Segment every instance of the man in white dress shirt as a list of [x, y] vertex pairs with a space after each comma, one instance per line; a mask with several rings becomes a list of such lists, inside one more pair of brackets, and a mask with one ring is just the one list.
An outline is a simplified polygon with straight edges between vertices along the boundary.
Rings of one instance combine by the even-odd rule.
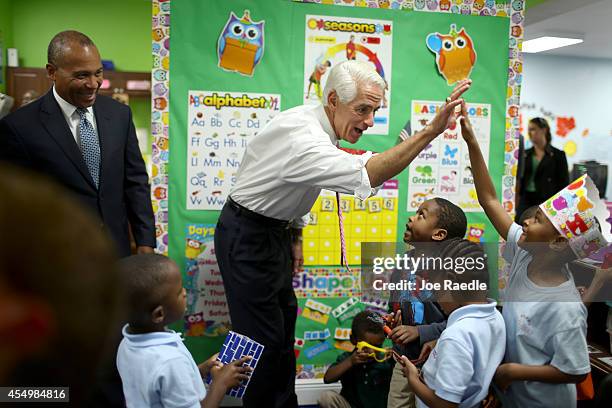
[[462, 103], [460, 97], [470, 86], [470, 80], [459, 83], [434, 118], [423, 130], [389, 150], [376, 155], [369, 152], [359, 155], [352, 155], [337, 148], [340, 139], [355, 144], [364, 132], [374, 125], [374, 115], [380, 106], [386, 85], [370, 63], [359, 61], [346, 61], [331, 69], [324, 91], [323, 106], [302, 105], [285, 111], [275, 117], [248, 145], [239, 170], [236, 183], [221, 213], [215, 235], [215, 249], [226, 292], [233, 329], [263, 344], [265, 348], [243, 400], [244, 407], [298, 407], [294, 388], [295, 380], [294, 330], [297, 313], [297, 303], [292, 286], [292, 272], [297, 273], [303, 263], [301, 232], [306, 223], [305, 219], [322, 188], [342, 193], [352, 194], [363, 200], [372, 195], [377, 187], [406, 168], [422, 149], [454, 122], [454, 108]]

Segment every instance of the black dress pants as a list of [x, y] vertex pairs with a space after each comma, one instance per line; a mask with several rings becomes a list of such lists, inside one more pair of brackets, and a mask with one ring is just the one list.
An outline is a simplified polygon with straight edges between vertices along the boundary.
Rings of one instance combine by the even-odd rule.
[[215, 233], [215, 250], [226, 293], [233, 330], [264, 345], [264, 351], [252, 376], [243, 400], [243, 407], [273, 408], [297, 407], [297, 397], [295, 393], [296, 364], [294, 350], [294, 335], [297, 312], [297, 303], [292, 284], [292, 263], [289, 231], [286, 227], [278, 225], [279, 221], [256, 215], [228, 201], [222, 210]]

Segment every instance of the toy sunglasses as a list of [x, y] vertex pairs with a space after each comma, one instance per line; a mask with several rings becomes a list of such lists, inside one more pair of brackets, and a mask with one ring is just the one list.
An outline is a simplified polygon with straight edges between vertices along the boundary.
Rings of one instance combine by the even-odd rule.
[[358, 351], [362, 351], [369, 352], [369, 356], [374, 358], [377, 362], [383, 362], [390, 358], [392, 354], [390, 349], [380, 348], [372, 345], [364, 341], [357, 342], [356, 348]]

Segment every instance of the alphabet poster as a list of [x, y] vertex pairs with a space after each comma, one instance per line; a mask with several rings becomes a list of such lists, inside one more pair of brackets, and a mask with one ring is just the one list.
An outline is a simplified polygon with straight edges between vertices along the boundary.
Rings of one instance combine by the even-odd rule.
[[188, 94], [188, 105], [187, 164], [187, 192], [186, 201], [188, 210], [220, 210], [236, 180], [235, 176], [249, 139], [258, 133], [281, 109], [280, 94], [270, 94], [212, 91], [192, 91]]
[[382, 105], [376, 114], [373, 127], [366, 132], [370, 134], [388, 134], [389, 127], [392, 45], [392, 21], [345, 17], [314, 15], [306, 15], [304, 70], [304, 104], [317, 104], [321, 102], [323, 97], [323, 91], [329, 71], [336, 65], [347, 60], [370, 61], [377, 71], [386, 82], [388, 87], [383, 98]]
[[[445, 198], [456, 204], [466, 212], [482, 211], [478, 203], [469, 158], [467, 146], [463, 140], [458, 121], [454, 128], [448, 129], [431, 142], [417, 157], [409, 166], [409, 175], [407, 205], [408, 211], [415, 211], [423, 201], [435, 196]], [[491, 104], [475, 104], [467, 104], [469, 118], [486, 162], [488, 163], [490, 139]], [[445, 102], [437, 101], [412, 100], [411, 126], [414, 132], [421, 130], [434, 117], [437, 110]]]

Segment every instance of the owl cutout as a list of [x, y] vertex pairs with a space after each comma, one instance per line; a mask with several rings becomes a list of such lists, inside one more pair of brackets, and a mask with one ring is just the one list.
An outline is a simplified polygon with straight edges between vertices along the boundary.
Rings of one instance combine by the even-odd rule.
[[218, 44], [218, 66], [228, 71], [237, 72], [246, 76], [252, 76], [255, 66], [260, 62], [264, 52], [264, 20], [254, 22], [251, 20], [249, 10], [244, 10], [243, 18], [239, 18], [231, 11], [228, 20], [219, 37]]
[[192, 239], [187, 238], [186, 242], [185, 253], [186, 258], [191, 259], [195, 259], [206, 249], [206, 245], [199, 241]]
[[472, 242], [479, 243], [483, 242], [484, 234], [485, 230], [485, 226], [486, 225], [477, 223], [478, 224], [469, 224], [467, 228], [466, 238], [467, 240]]
[[461, 80], [469, 78], [477, 57], [472, 40], [463, 27], [458, 33], [455, 24], [451, 24], [449, 35], [443, 35], [437, 32], [429, 34], [426, 39], [427, 46], [432, 52], [436, 54], [436, 62], [439, 72], [446, 80], [448, 85], [452, 85]]
[[203, 336], [205, 332], [206, 328], [206, 323], [203, 317], [203, 312], [200, 312], [184, 316], [185, 321], [185, 325], [184, 327], [186, 336]]

